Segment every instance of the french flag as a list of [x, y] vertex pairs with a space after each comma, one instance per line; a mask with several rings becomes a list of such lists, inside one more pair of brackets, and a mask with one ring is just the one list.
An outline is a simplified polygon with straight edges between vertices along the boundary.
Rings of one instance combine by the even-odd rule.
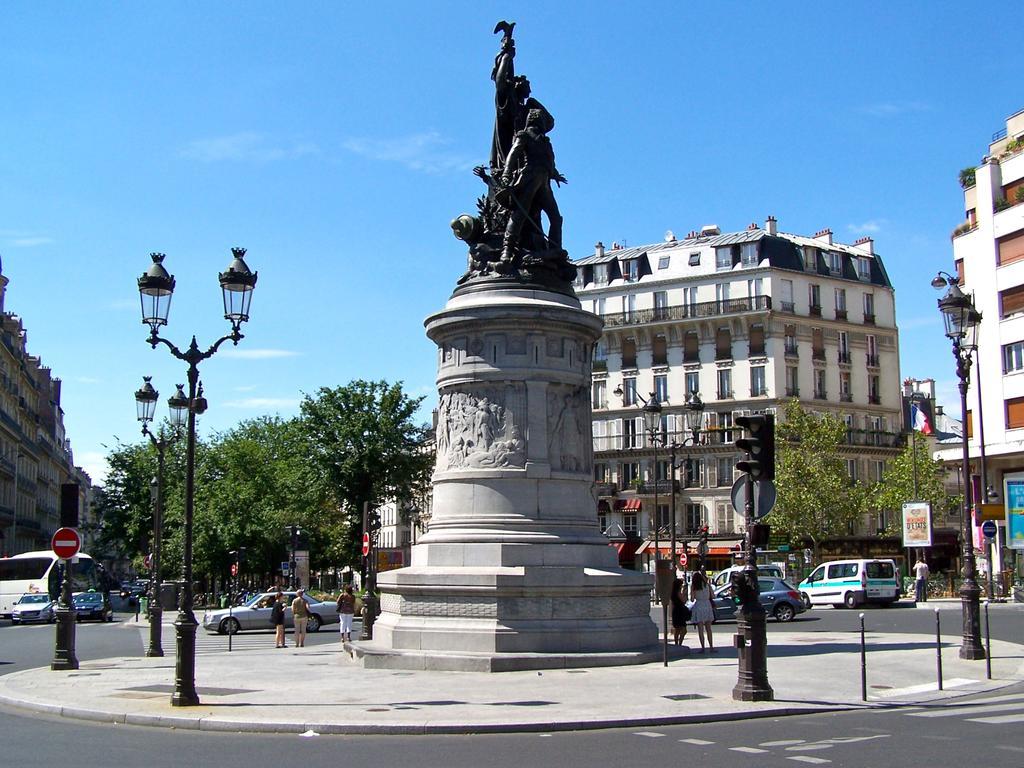
[[925, 435], [931, 435], [933, 431], [926, 414], [924, 410], [916, 404], [911, 404], [911, 419], [914, 431], [919, 431]]

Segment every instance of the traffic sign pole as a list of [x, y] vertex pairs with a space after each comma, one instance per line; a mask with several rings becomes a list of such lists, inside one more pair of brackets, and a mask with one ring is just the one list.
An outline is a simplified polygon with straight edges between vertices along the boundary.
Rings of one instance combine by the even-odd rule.
[[72, 559], [80, 550], [81, 540], [76, 530], [72, 528], [60, 528], [54, 534], [51, 540], [51, 547], [55, 555], [63, 560], [63, 582], [56, 609], [55, 646], [51, 669], [60, 671], [79, 669], [79, 662], [76, 655], [76, 613], [74, 609], [72, 597], [72, 576], [73, 564]]

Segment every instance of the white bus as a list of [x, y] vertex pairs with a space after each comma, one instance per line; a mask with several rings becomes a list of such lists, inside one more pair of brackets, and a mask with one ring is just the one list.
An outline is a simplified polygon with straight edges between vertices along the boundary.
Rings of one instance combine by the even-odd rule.
[[[13, 606], [25, 593], [48, 593], [52, 599], [56, 599], [61, 586], [60, 575], [61, 571], [60, 561], [52, 551], [45, 550], [22, 553], [8, 558], [0, 559], [0, 618], [10, 618]], [[88, 554], [80, 553], [75, 559], [72, 571], [72, 593], [94, 589], [98, 591], [102, 588], [102, 578], [93, 559]]]

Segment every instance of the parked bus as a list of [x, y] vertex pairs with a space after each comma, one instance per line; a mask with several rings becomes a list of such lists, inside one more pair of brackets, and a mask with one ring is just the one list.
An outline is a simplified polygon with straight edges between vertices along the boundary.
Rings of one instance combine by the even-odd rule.
[[[13, 606], [25, 593], [48, 593], [52, 599], [57, 599], [61, 586], [63, 568], [60, 561], [52, 551], [45, 550], [24, 553], [0, 560], [0, 618], [10, 618]], [[103, 578], [94, 560], [88, 554], [80, 553], [75, 559], [72, 571], [72, 593], [83, 592], [92, 589], [102, 591]]]

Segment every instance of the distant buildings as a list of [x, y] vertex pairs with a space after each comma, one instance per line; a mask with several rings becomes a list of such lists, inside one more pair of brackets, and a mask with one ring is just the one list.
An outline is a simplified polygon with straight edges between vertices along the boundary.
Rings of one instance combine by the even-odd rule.
[[[999, 503], [1007, 499], [1009, 483], [1024, 482], [1024, 109], [1006, 119], [1006, 128], [995, 133], [980, 166], [961, 171], [961, 184], [964, 189], [965, 221], [953, 231], [953, 254], [956, 274], [965, 293], [973, 294], [975, 305], [982, 314], [976, 363], [972, 370], [965, 427], [969, 438], [975, 500], [982, 499], [982, 491], [989, 485]], [[997, 572], [1012, 558], [1012, 554], [999, 545], [993, 553]], [[939, 451], [936, 456], [952, 464], [960, 461], [959, 446]], [[1005, 545], [1005, 528], [1000, 521], [998, 541]], [[952, 377], [954, 362], [950, 354], [946, 364]], [[982, 543], [975, 526], [975, 543]]]
[[5, 303], [8, 278], [0, 273], [0, 536], [0, 550], [5, 555], [50, 548], [50, 538], [59, 525], [61, 484], [76, 481], [80, 486], [82, 518], [88, 552], [89, 534], [94, 535], [98, 528], [91, 519], [91, 481], [82, 468], [74, 466], [70, 443], [65, 434], [61, 401], [61, 380], [55, 377], [38, 356], [30, 355], [27, 346], [27, 332], [20, 317], [6, 310]]
[[[579, 269], [575, 290], [584, 307], [605, 318], [605, 330], [595, 352], [592, 391], [595, 475], [600, 523], [620, 552], [620, 562], [631, 566], [636, 554], [652, 555], [655, 519], [665, 553], [671, 514], [669, 455], [660, 449], [657, 466], [638, 405], [653, 392], [664, 407], [662, 428], [670, 441], [685, 441], [684, 403], [692, 393], [699, 393], [705, 404], [700, 443], [679, 453], [692, 459], [681, 468], [676, 504], [676, 532], [694, 548], [696, 532], [705, 524], [711, 532], [710, 567], [728, 565], [743, 533], [743, 519], [732, 510], [730, 495], [736, 460], [734, 419], [740, 414], [779, 413], [787, 400], [797, 397], [810, 411], [834, 413], [848, 425], [845, 459], [852, 479], [878, 481], [901, 444], [902, 421], [898, 331], [895, 324], [894, 293], [883, 263], [867, 237], [848, 246], [837, 242], [828, 228], [811, 237], [781, 233], [773, 216], [763, 225], [726, 233], [711, 225], [678, 240], [670, 231], [663, 242], [635, 247], [597, 245], [594, 254], [576, 262]], [[845, 542], [834, 542], [835, 549], [875, 554], [881, 545], [876, 533], [884, 521], [867, 521]]]

